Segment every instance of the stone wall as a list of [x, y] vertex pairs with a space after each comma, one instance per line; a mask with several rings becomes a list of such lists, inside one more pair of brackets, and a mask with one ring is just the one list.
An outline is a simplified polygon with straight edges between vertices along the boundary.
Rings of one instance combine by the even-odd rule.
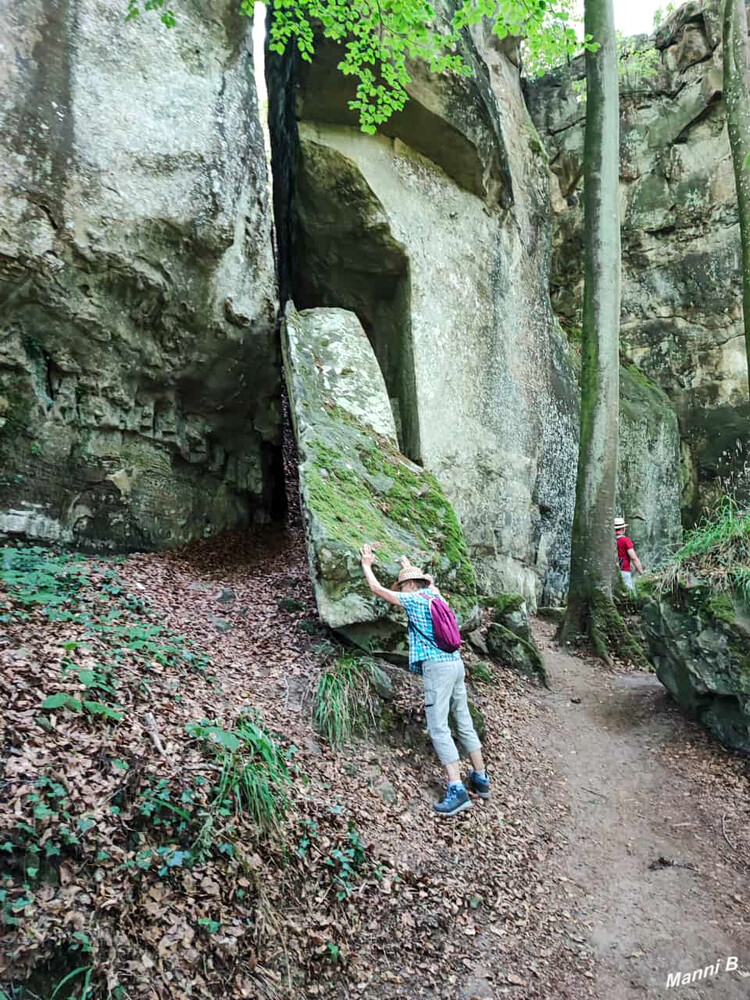
[[91, 546], [146, 547], [173, 543], [267, 516], [274, 508], [278, 471], [280, 365], [276, 331], [277, 302], [265, 160], [253, 78], [249, 22], [238, 15], [235, 0], [193, 0], [180, 6], [179, 29], [167, 31], [153, 14], [126, 25], [124, 5], [81, 0], [0, 0], [0, 513], [0, 530]]
[[[750, 439], [747, 370], [741, 314], [740, 247], [735, 190], [722, 95], [722, 63], [719, 24], [710, 10], [693, 0], [671, 16], [652, 39], [641, 38], [637, 44], [643, 53], [652, 52], [653, 71], [627, 73], [621, 80], [621, 181], [623, 280], [621, 337], [623, 354], [663, 388], [677, 411], [684, 445], [682, 500], [688, 521], [695, 517], [701, 506], [710, 506], [726, 484], [747, 496], [750, 489], [748, 446]], [[569, 69], [552, 74], [527, 87], [528, 104], [550, 156], [555, 220], [551, 284], [553, 306], [567, 331], [575, 336], [580, 325], [582, 289], [582, 163], [584, 108], [581, 100], [582, 60], [575, 60]]]

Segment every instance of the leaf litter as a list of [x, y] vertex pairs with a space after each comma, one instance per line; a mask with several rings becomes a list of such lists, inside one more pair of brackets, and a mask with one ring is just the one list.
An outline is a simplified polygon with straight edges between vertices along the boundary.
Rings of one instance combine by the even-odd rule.
[[[267, 528], [238, 532], [168, 552], [107, 559], [34, 550], [32, 571], [8, 571], [0, 599], [0, 690], [4, 703], [0, 833], [1, 981], [46, 997], [69, 974], [68, 988], [93, 998], [272, 997], [492, 997], [506, 995], [562, 1000], [591, 997], [592, 957], [574, 911], [579, 889], [556, 873], [557, 831], [566, 807], [544, 793], [555, 769], [526, 723], [540, 716], [528, 682], [497, 666], [495, 684], [476, 685], [471, 695], [485, 717], [494, 796], [455, 821], [445, 822], [431, 813], [442, 776], [425, 737], [419, 683], [404, 671], [386, 666], [395, 691], [373, 730], [334, 751], [312, 727], [312, 691], [331, 653], [331, 638], [317, 620], [300, 531]], [[251, 811], [241, 779], [247, 768], [263, 783], [261, 813]], [[33, 577], [55, 559], [45, 579]]]

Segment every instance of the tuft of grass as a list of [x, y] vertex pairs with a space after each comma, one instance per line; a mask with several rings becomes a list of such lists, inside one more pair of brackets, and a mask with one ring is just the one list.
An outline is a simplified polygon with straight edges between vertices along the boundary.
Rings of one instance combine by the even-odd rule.
[[290, 751], [285, 750], [260, 723], [249, 714], [243, 714], [232, 729], [226, 729], [219, 724], [208, 720], [188, 725], [188, 733], [210, 747], [220, 768], [219, 778], [212, 792], [213, 798], [196, 839], [196, 848], [198, 855], [207, 853], [213, 845], [217, 834], [223, 831], [228, 818], [246, 815], [262, 836], [280, 831], [289, 805], [288, 790], [291, 780], [289, 765]]
[[750, 605], [750, 508], [742, 508], [731, 498], [725, 497], [715, 511], [703, 518], [696, 528], [688, 532], [683, 545], [663, 572], [660, 580], [661, 590], [672, 589], [691, 578], [703, 581], [719, 592], [734, 591]]
[[370, 690], [374, 664], [368, 658], [345, 655], [337, 658], [323, 670], [316, 686], [313, 703], [313, 722], [317, 731], [323, 735], [333, 747], [347, 743], [364, 724], [367, 717], [372, 717], [371, 696]]

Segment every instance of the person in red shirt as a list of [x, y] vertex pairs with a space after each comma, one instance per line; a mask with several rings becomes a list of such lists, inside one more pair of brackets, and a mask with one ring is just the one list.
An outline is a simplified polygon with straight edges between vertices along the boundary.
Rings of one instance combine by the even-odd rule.
[[642, 565], [635, 551], [633, 541], [624, 533], [628, 525], [622, 517], [616, 517], [614, 522], [617, 550], [617, 558], [624, 584], [629, 590], [634, 591], [634, 584], [632, 578], [632, 568], [633, 564], [640, 574], [644, 573]]

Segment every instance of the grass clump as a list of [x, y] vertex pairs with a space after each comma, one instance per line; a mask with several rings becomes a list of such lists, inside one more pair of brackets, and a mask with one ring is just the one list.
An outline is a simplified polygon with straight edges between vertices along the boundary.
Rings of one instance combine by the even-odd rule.
[[315, 727], [327, 740], [331, 746], [338, 747], [348, 742], [363, 725], [368, 717], [372, 717], [371, 684], [374, 669], [372, 661], [364, 657], [345, 655], [337, 658], [323, 670], [316, 686], [313, 703], [313, 722]]
[[661, 590], [673, 589], [692, 580], [698, 580], [707, 584], [720, 593], [735, 592], [750, 606], [750, 508], [742, 508], [731, 498], [725, 497], [716, 511], [704, 517], [696, 528], [688, 532], [684, 543], [661, 575]]
[[249, 714], [243, 714], [232, 729], [226, 729], [218, 723], [206, 720], [188, 725], [187, 730], [190, 735], [204, 743], [212, 752], [220, 768], [218, 781], [212, 790], [213, 796], [196, 839], [197, 854], [206, 854], [214, 844], [216, 829], [231, 826], [231, 818], [247, 817], [260, 834], [276, 833], [280, 829], [289, 806], [288, 789], [291, 782], [289, 759], [292, 752], [284, 749], [260, 723]]

